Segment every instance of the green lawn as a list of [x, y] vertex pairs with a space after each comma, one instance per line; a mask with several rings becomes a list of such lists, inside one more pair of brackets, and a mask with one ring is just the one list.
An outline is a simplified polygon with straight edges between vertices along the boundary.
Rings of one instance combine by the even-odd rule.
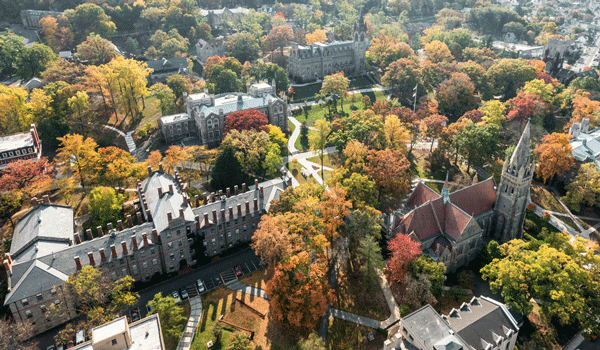
[[[340, 166], [339, 161], [336, 156], [335, 156], [331, 154], [326, 154], [324, 155], [323, 164], [324, 166], [329, 168], [336, 169]], [[315, 156], [315, 157], [308, 158], [307, 160], [313, 162], [317, 164], [321, 164], [319, 156]]]
[[[206, 345], [208, 341], [213, 340], [212, 331], [214, 325], [218, 320], [220, 316], [225, 314], [231, 302], [231, 298], [228, 297], [229, 291], [223, 288], [219, 288], [216, 290], [208, 293], [202, 296], [203, 306], [202, 318], [200, 322], [199, 327], [196, 331], [196, 335], [191, 347], [192, 350], [201, 350], [208, 349]], [[221, 341], [214, 345], [212, 349], [225, 349], [228, 345], [229, 338], [233, 332], [233, 327], [224, 327]]]
[[[310, 108], [307, 118], [303, 113], [297, 116], [296, 119], [301, 122], [306, 121], [309, 126], [314, 126], [316, 120], [323, 119], [328, 112], [328, 108], [326, 104], [321, 104], [319, 105], [315, 104]], [[346, 97], [343, 104], [344, 108], [344, 112], [350, 114], [352, 111], [351, 106], [355, 106], [359, 110], [363, 110], [363, 104], [362, 102], [363, 94], [359, 93], [355, 93], [352, 97]], [[371, 92], [365, 94], [370, 97], [372, 102], [382, 99], [386, 98], [385, 92], [381, 91]], [[338, 111], [342, 108], [338, 103]]]
[[149, 96], [151, 97], [146, 98], [145, 103], [146, 108], [142, 111], [143, 117], [137, 126], [137, 128], [143, 128], [147, 122], [150, 122], [154, 128], [158, 125], [159, 116], [153, 119], [151, 118], [158, 113], [162, 114], [159, 105], [158, 99], [154, 96]]

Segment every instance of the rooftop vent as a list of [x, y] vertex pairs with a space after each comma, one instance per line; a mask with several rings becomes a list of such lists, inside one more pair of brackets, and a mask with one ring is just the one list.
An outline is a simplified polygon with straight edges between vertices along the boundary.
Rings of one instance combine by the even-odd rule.
[[118, 232], [114, 229], [111, 229], [109, 232], [109, 234], [111, 238], [115, 238], [116, 236], [116, 232]]

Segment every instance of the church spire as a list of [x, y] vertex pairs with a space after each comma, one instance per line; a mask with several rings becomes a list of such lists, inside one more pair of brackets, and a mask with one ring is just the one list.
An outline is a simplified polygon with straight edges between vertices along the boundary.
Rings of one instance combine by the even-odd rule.
[[444, 204], [449, 202], [449, 188], [448, 177], [448, 173], [447, 171], [446, 178], [444, 185], [442, 189], [442, 194], [443, 202]]
[[524, 129], [520, 139], [513, 153], [509, 163], [512, 170], [513, 166], [515, 170], [518, 171], [524, 166], [529, 166], [530, 162], [530, 121], [528, 121]]

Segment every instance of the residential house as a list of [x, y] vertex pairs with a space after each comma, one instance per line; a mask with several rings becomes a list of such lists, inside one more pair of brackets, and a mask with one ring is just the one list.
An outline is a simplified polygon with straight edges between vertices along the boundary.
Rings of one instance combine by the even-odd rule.
[[157, 82], [165, 83], [167, 78], [172, 75], [180, 74], [181, 75], [185, 75], [189, 74], [189, 68], [188, 64], [187, 59], [183, 57], [184, 58], [168, 58], [170, 59], [163, 58], [159, 60], [154, 60], [146, 62], [148, 68], [153, 70], [148, 77], [148, 84], [151, 85]]
[[207, 40], [199, 39], [196, 45], [196, 50], [199, 61], [204, 65], [209, 57], [218, 56], [224, 56], [226, 48], [226, 41], [224, 37], [220, 36], [211, 40]]

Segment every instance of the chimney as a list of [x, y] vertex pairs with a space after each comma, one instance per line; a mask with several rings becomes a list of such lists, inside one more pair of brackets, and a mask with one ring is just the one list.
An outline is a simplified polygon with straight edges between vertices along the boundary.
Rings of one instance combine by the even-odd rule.
[[131, 236], [132, 241], [133, 251], [137, 251], [139, 247], [138, 246], [137, 238], [135, 234]]
[[172, 194], [174, 193], [173, 186], [172, 184], [169, 184], [169, 193]]
[[82, 265], [80, 259], [80, 257], [79, 256], [75, 256], [74, 258], [76, 265], [76, 267], [78, 271], [82, 269]]
[[246, 187], [246, 183], [242, 183], [242, 193], [245, 193], [247, 189]]
[[162, 163], [159, 163], [159, 169], [162, 173], [163, 171], [163, 167]]
[[37, 205], [39, 204], [37, 199], [38, 198], [35, 197], [31, 198], [31, 205], [32, 207]]
[[86, 231], [87, 239], [89, 240], [93, 240], [93, 237], [91, 229], [87, 229]]
[[4, 258], [5, 256], [5, 260], [6, 258], [11, 265], [13, 262], [12, 258], [10, 254], [11, 253], [5, 253]]
[[239, 202], [237, 205], [237, 213], [238, 217], [242, 215], [242, 212], [241, 205]]
[[239, 194], [239, 190], [237, 185], [235, 185], [234, 188], [234, 195], [238, 196], [237, 195]]
[[208, 213], [204, 213], [204, 222], [205, 226], [208, 226], [209, 224]]
[[81, 239], [79, 234], [77, 233], [75, 233], [74, 236], [75, 244], [79, 244], [81, 243]]
[[254, 211], [258, 211], [258, 199], [256, 198], [254, 198]]
[[153, 229], [152, 232], [154, 244], [159, 244], [159, 237], [158, 233], [156, 229]]
[[[194, 197], [195, 201], [195, 207], [199, 207], [200, 205], [199, 199], [199, 195], [195, 195]], [[205, 202], [206, 204], [206, 201]]]
[[152, 168], [149, 164], [147, 167], [148, 172], [148, 176], [151, 176], [152, 172]]
[[103, 231], [102, 226], [97, 226], [97, 229], [98, 237], [102, 237], [103, 235]]
[[183, 219], [184, 215], [184, 209], [179, 209], [179, 217], [182, 217]]
[[162, 188], [163, 187], [158, 187], [158, 193], [159, 197], [161, 197], [163, 193]]
[[255, 190], [258, 189], [258, 181], [259, 180], [255, 179]]
[[263, 186], [260, 186], [259, 191], [260, 193], [260, 197], [263, 198], [264, 196], [264, 191]]
[[221, 209], [221, 218], [222, 222], [226, 221], [225, 210], [223, 209]]
[[107, 229], [109, 232], [114, 229], [113, 228], [113, 227], [111, 222], [107, 223]]
[[231, 196], [231, 192], [229, 187], [227, 187], [226, 190], [226, 196], [229, 198]]
[[118, 220], [117, 223], [119, 230], [120, 231], [122, 231], [124, 228], [122, 221], [123, 220]]
[[49, 197], [48, 195], [44, 195], [42, 198], [43, 203], [49, 204], [50, 202]]
[[95, 260], [94, 256], [92, 252], [88, 252], [88, 256], [90, 263], [90, 265], [95, 266]]
[[137, 212], [136, 215], [137, 221], [137, 225], [141, 225], [142, 223], [142, 216], [141, 212]]
[[123, 254], [123, 255], [127, 255], [128, 254], [128, 250], [127, 245], [125, 241], [122, 241], [121, 243]]
[[196, 230], [199, 230], [200, 228], [200, 217], [196, 215], [195, 218], [196, 226]]
[[170, 212], [167, 213], [167, 218], [169, 222], [172, 220], [172, 213]]
[[149, 245], [148, 237], [147, 233], [142, 233], [143, 243], [144, 248], [147, 248]]
[[152, 221], [152, 217], [151, 213], [149, 209], [148, 210], [147, 208], [146, 213], [148, 220], [148, 222], [151, 222]]
[[107, 260], [107, 259], [104, 248], [100, 248], [99, 251], [101, 257], [101, 261], [104, 262]]
[[214, 193], [211, 193], [210, 196], [210, 200], [213, 204], [215, 200], [215, 197]]
[[292, 187], [291, 186], [293, 185], [292, 181], [292, 177], [291, 176], [288, 180], [288, 186]]
[[181, 197], [183, 197], [183, 206], [187, 206], [188, 204], [187, 200], [187, 196], [185, 194]]
[[217, 221], [217, 214], [216, 210], [214, 210], [212, 211], [213, 215], [213, 223], [215, 223], [216, 225]]
[[116, 247], [114, 244], [110, 246], [112, 258], [117, 258], [117, 254]]
[[221, 199], [223, 195], [223, 191], [221, 190], [220, 189], [218, 193], [219, 199]]
[[4, 259], [3, 264], [8, 276], [11, 276], [12, 274], [12, 266], [8, 259]]
[[233, 209], [230, 205], [229, 207], [229, 213], [230, 219], [233, 219]]
[[246, 214], [250, 213], [250, 210], [249, 201], [247, 201], [245, 202]]

